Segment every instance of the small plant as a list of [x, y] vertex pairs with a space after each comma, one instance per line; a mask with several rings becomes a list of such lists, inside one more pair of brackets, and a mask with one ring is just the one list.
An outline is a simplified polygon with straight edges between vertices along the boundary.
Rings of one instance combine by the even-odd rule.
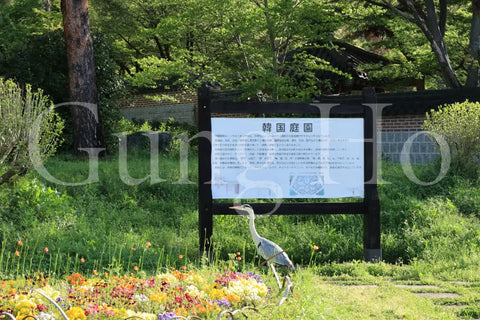
[[427, 119], [424, 123], [423, 128], [428, 131], [441, 135], [449, 145], [453, 155], [454, 163], [458, 165], [458, 169], [468, 175], [475, 171], [479, 160], [480, 152], [480, 102], [471, 102], [467, 101], [460, 103], [447, 104], [442, 106], [437, 110], [431, 110], [427, 115]]

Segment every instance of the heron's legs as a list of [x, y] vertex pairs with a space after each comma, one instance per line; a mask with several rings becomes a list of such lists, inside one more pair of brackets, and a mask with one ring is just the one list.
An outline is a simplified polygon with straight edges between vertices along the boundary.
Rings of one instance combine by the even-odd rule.
[[271, 268], [273, 272], [278, 285], [280, 289], [282, 288], [280, 282], [280, 281], [275, 268], [273, 264], [272, 263], [268, 263]]
[[279, 306], [283, 304], [286, 300], [288, 296], [291, 291], [293, 285], [289, 276], [287, 275], [284, 277], [283, 286], [285, 286], [285, 282], [287, 282], [287, 284], [285, 292], [278, 305]]

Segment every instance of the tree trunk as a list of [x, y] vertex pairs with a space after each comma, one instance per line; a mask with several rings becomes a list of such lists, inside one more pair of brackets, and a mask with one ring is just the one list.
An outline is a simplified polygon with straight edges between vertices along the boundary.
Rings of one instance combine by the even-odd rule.
[[[69, 92], [72, 105], [71, 110], [72, 121], [74, 133], [74, 153], [81, 154], [80, 148], [105, 148], [105, 141], [103, 128], [99, 111], [98, 110], [98, 98], [92, 39], [90, 33], [88, 11], [88, 0], [61, 0], [63, 18], [64, 34], [66, 43], [69, 74]], [[84, 107], [89, 105], [89, 109]]]
[[470, 55], [470, 62], [466, 84], [464, 84], [468, 87], [477, 87], [479, 84], [479, 68], [480, 60], [479, 62], [480, 48], [480, 0], [472, 0], [472, 13], [471, 30], [469, 47]]
[[[425, 0], [426, 7], [426, 11], [422, 12], [420, 8], [416, 6], [417, 10], [414, 14], [419, 26], [422, 30], [429, 41], [439, 64], [442, 77], [447, 87], [454, 88], [459, 88], [461, 85], [455, 71], [452, 66], [449, 58], [444, 35], [445, 35], [446, 19], [446, 0], [440, 1], [440, 17], [438, 20], [435, 4], [433, 0]], [[413, 9], [414, 5], [411, 6]]]
[[452, 66], [448, 55], [445, 42], [443, 37], [440, 39], [434, 39], [430, 41], [432, 49], [436, 57], [439, 64], [442, 77], [446, 86], [450, 88], [458, 88], [462, 86], [459, 81], [455, 71]]
[[45, 11], [50, 12], [51, 10], [51, 4], [50, 0], [45, 0]]

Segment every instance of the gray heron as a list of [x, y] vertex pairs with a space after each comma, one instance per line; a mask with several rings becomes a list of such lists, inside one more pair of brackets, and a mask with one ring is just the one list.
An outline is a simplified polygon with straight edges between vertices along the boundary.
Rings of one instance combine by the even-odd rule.
[[258, 254], [264, 258], [272, 269], [274, 273], [276, 279], [280, 288], [280, 282], [274, 266], [274, 264], [285, 266], [290, 270], [295, 271], [295, 268], [292, 262], [284, 250], [278, 245], [272, 241], [267, 239], [260, 236], [256, 230], [254, 221], [255, 219], [255, 214], [253, 208], [248, 204], [242, 204], [244, 205], [229, 207], [240, 212], [247, 212], [249, 219], [249, 227], [251, 235], [257, 249]]

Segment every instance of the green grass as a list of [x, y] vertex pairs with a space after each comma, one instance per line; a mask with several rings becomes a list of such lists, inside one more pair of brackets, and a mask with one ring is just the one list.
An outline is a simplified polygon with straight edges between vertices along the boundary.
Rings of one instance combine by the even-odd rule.
[[[176, 154], [162, 154], [159, 161], [160, 177], [167, 181], [151, 185], [148, 180], [135, 186], [127, 185], [120, 180], [118, 159], [113, 157], [99, 161], [99, 182], [78, 186], [66, 186], [50, 183], [34, 173], [12, 185], [0, 188], [0, 237], [1, 241], [0, 274], [6, 275], [33, 272], [41, 268], [49, 273], [63, 274], [71, 271], [114, 270], [119, 273], [130, 271], [134, 265], [139, 265], [148, 273], [165, 266], [179, 267], [187, 263], [199, 265], [198, 238], [197, 188], [195, 184], [176, 184], [180, 176], [179, 161]], [[434, 186], [418, 186], [408, 180], [399, 165], [382, 163], [382, 179], [387, 182], [380, 185], [383, 254], [385, 262], [391, 265], [409, 265], [389, 277], [419, 279], [434, 275], [443, 279], [479, 279], [480, 251], [480, 206], [478, 182], [450, 175]], [[303, 265], [321, 265], [325, 275], [349, 274], [351, 266], [342, 262], [362, 260], [363, 254], [363, 222], [361, 216], [343, 215], [323, 215], [319, 216], [271, 216], [256, 221], [259, 233], [286, 248], [294, 262]], [[246, 218], [237, 216], [215, 216], [214, 221], [214, 248], [217, 260], [226, 260], [231, 253], [240, 251], [244, 262], [258, 261], [248, 230]], [[48, 161], [47, 168], [58, 179], [70, 182], [84, 181], [88, 175], [88, 162], [67, 156], [58, 156]], [[128, 165], [129, 174], [135, 178], [144, 178], [148, 173], [150, 164], [148, 156], [139, 152], [129, 154]], [[418, 176], [426, 181], [433, 180], [437, 174], [433, 165], [416, 168]], [[193, 182], [197, 181], [196, 156], [190, 156], [188, 177]], [[372, 273], [392, 273], [388, 270], [373, 270]], [[22, 248], [16, 247], [19, 239], [25, 244]], [[312, 251], [313, 244], [319, 246], [319, 251]], [[18, 250], [21, 254], [20, 259], [13, 254]], [[146, 248], [146, 242], [151, 242], [153, 246]], [[42, 252], [47, 246], [49, 253]]]

